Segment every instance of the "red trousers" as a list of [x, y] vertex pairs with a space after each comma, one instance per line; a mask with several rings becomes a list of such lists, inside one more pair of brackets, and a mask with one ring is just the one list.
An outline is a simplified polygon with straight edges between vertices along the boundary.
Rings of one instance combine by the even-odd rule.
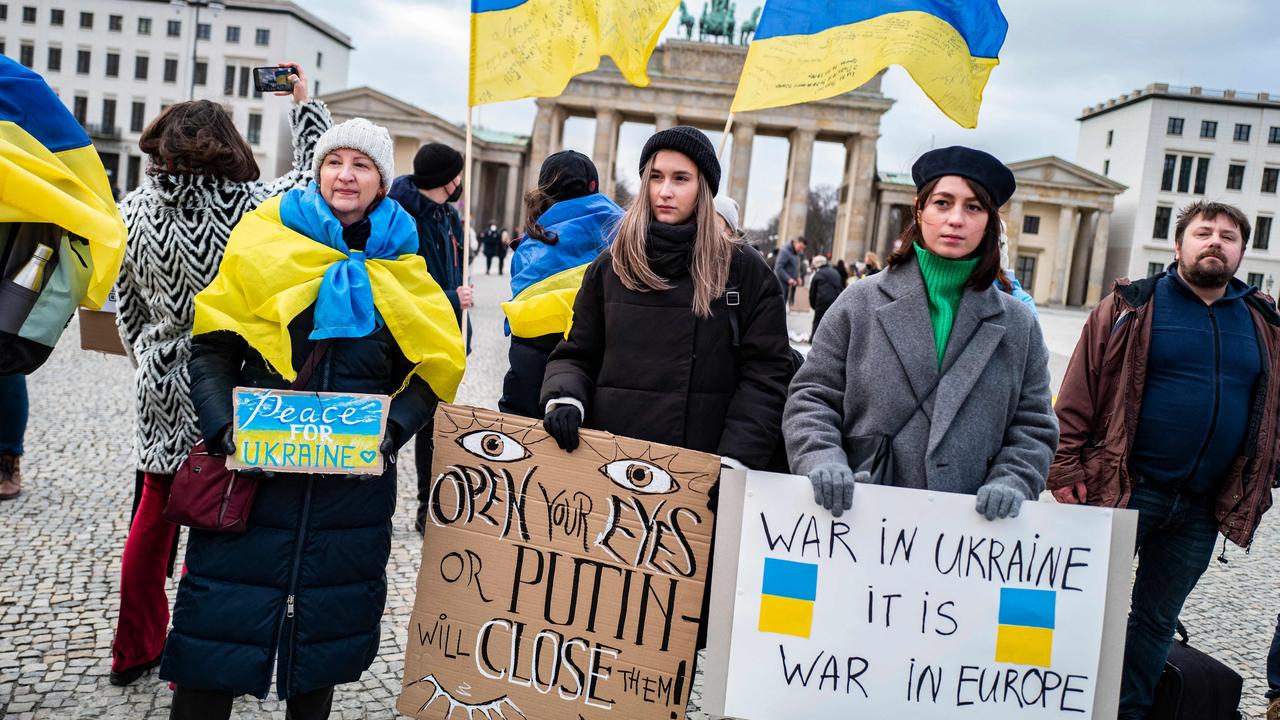
[[166, 572], [172, 544], [178, 527], [164, 519], [162, 513], [168, 501], [173, 475], [146, 473], [140, 502], [128, 533], [122, 557], [119, 616], [112, 648], [112, 671], [122, 671], [154, 660], [163, 652], [170, 616], [169, 603], [165, 588]]

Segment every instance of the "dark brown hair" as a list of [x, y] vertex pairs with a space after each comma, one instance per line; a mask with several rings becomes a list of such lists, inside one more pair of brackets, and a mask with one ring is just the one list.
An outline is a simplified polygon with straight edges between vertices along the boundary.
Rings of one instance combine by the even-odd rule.
[[[988, 213], [988, 221], [980, 244], [971, 257], [976, 256], [981, 259], [971, 274], [966, 286], [977, 291], [982, 291], [998, 281], [1006, 292], [1012, 291], [1012, 285], [1005, 276], [1000, 266], [1000, 256], [999, 239], [1001, 231], [1001, 223], [998, 210], [989, 192], [979, 184], [961, 177], [974, 194], [979, 204]], [[915, 199], [912, 221], [900, 237], [898, 247], [887, 259], [886, 268], [893, 268], [905, 263], [915, 255], [916, 243], [924, 244], [922, 231], [919, 222], [919, 215], [942, 177], [927, 182], [919, 190]]]
[[554, 204], [555, 200], [548, 195], [542, 187], [534, 187], [524, 194], [524, 216], [526, 220], [525, 236], [552, 246], [558, 242], [558, 236], [553, 232], [549, 232], [536, 220]]
[[1251, 227], [1247, 216], [1237, 208], [1228, 204], [1203, 200], [1194, 202], [1181, 209], [1178, 215], [1175, 232], [1175, 245], [1180, 247], [1185, 232], [1189, 225], [1199, 217], [1212, 223], [1219, 215], [1226, 215], [1239, 229], [1242, 239], [1242, 247], [1247, 248], [1251, 232]]
[[139, 148], [150, 157], [149, 173], [160, 173], [213, 176], [236, 182], [246, 182], [258, 180], [260, 172], [251, 148], [237, 130], [226, 110], [216, 103], [206, 100], [195, 100], [171, 105], [160, 113], [144, 130], [139, 141]]

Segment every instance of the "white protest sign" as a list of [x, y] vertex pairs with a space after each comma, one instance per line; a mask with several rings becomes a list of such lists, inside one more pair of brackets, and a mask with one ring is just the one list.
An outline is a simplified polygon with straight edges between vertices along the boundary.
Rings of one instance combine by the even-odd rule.
[[1109, 608], [1132, 563], [1133, 512], [1025, 502], [1018, 518], [989, 522], [974, 511], [974, 496], [865, 485], [856, 488], [852, 511], [838, 518], [816, 504], [807, 478], [755, 472], [721, 478], [705, 708], [714, 713], [752, 720], [791, 718], [1005, 718], [1094, 717], [1096, 708], [1113, 707], [1118, 684], [1099, 669], [1115, 667], [1123, 642], [1104, 642], [1104, 632], [1124, 634]]

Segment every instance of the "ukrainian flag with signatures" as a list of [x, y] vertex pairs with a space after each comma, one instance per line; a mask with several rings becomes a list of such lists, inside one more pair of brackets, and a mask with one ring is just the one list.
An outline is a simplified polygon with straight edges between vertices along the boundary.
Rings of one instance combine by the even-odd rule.
[[470, 106], [530, 97], [550, 97], [560, 95], [573, 76], [597, 69], [602, 55], [610, 55], [627, 81], [642, 88], [650, 83], [645, 69], [660, 34], [680, 0], [471, 0]]
[[949, 117], [965, 128], [976, 127], [983, 92], [1005, 38], [1009, 25], [995, 0], [768, 0], [750, 48], [732, 109], [733, 113], [820, 100], [857, 89], [893, 63], [903, 66], [934, 103]]
[[56, 225], [88, 242], [90, 277], [85, 297], [75, 299], [92, 308], [101, 308], [116, 279], [125, 248], [126, 230], [120, 217], [104, 167], [87, 134], [40, 75], [9, 58], [0, 56], [0, 223], [44, 223]]
[[612, 241], [623, 211], [615, 202], [599, 193], [556, 203], [537, 219], [548, 234], [556, 236], [556, 243], [550, 244], [525, 237], [513, 254], [511, 280], [513, 299], [501, 305], [507, 319], [508, 332], [518, 337], [533, 338], [555, 333], [567, 335], [572, 322], [573, 306], [587, 268]]

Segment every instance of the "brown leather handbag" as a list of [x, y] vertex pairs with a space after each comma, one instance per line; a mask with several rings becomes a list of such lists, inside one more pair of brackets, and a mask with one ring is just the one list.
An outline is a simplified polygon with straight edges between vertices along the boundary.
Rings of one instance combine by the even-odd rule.
[[[241, 535], [247, 528], [247, 522], [258, 487], [259, 475], [235, 471], [226, 468], [226, 455], [211, 453], [203, 439], [195, 444], [175, 474], [168, 502], [162, 514], [167, 521], [195, 529]], [[318, 342], [290, 389], [299, 390], [306, 386], [315, 368], [327, 349], [329, 341], [323, 340]]]

